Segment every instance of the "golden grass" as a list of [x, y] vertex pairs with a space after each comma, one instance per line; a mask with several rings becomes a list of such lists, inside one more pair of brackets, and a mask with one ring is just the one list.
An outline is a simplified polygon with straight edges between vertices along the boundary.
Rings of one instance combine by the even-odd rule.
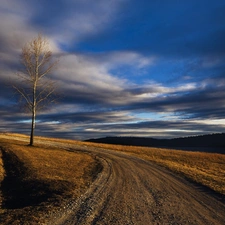
[[[33, 206], [28, 206], [21, 209], [0, 209], [0, 223], [5, 225], [8, 224], [36, 224], [41, 221], [42, 216], [45, 212], [50, 211], [55, 207], [62, 207], [64, 198], [66, 199], [78, 196], [84, 192], [92, 181], [97, 171], [99, 171], [99, 164], [89, 155], [76, 152], [71, 152], [60, 149], [38, 145], [34, 147], [30, 147], [25, 145], [29, 140], [28, 136], [24, 135], [7, 133], [0, 134], [0, 146], [4, 147], [5, 151], [16, 156], [26, 169], [23, 179], [31, 183], [35, 181], [42, 183], [49, 188], [49, 193], [54, 193], [50, 202], [44, 202], [39, 205]], [[52, 141], [67, 145], [68, 144], [79, 146], [85, 146], [91, 148], [95, 147], [100, 148], [104, 151], [104, 149], [109, 149], [119, 151], [156, 163], [169, 169], [196, 182], [206, 186], [219, 193], [225, 194], [225, 155], [220, 154], [196, 152], [191, 152], [167, 149], [127, 146], [93, 143], [53, 138], [35, 137], [35, 140], [48, 141]], [[3, 166], [2, 155], [0, 150], [0, 181], [2, 181], [5, 175], [5, 171]], [[12, 136], [19, 139], [23, 138], [26, 142], [6, 138]], [[38, 194], [42, 195], [43, 190], [40, 188]], [[56, 204], [52, 209], [51, 204]]]
[[0, 153], [0, 184], [4, 178], [5, 173], [3, 165], [2, 154], [1, 150]]
[[[48, 138], [38, 137], [38, 139], [47, 140], [51, 140], [57, 142], [68, 144], [73, 144], [90, 147], [96, 147], [106, 149], [110, 149], [125, 152], [136, 156], [143, 159], [151, 161], [163, 166], [192, 180], [196, 182], [206, 186], [222, 194], [225, 194], [225, 155], [221, 154], [212, 153], [196, 152], [183, 151], [167, 149], [145, 147], [125, 146], [106, 144], [93, 143], [53, 138]], [[22, 137], [26, 137], [23, 135], [18, 135]]]
[[[7, 151], [10, 151], [14, 153], [24, 165], [26, 167], [30, 169], [29, 173], [31, 177], [39, 180], [58, 181], [67, 181], [79, 190], [83, 187], [86, 187], [90, 182], [92, 178], [87, 176], [92, 174], [94, 169], [95, 169], [96, 163], [95, 159], [89, 155], [82, 153], [75, 152], [71, 152], [61, 149], [39, 146], [32, 147], [30, 146], [25, 146], [23, 142], [15, 141], [12, 145], [12, 141], [8, 141], [4, 140], [4, 143], [7, 143]], [[76, 188], [72, 191], [74, 195], [80, 193], [76, 193]]]
[[163, 166], [192, 180], [203, 185], [204, 185], [217, 192], [225, 195], [225, 155], [221, 154], [213, 153], [195, 152], [176, 150], [157, 148], [142, 147], [128, 146], [112, 145], [106, 144], [84, 143], [89, 146], [94, 146], [104, 148], [111, 149], [128, 153], [136, 156], [143, 159], [151, 161]]
[[48, 180], [49, 181], [53, 180], [57, 181], [67, 181], [72, 184], [74, 188], [73, 192], [76, 192], [76, 186], [78, 191], [81, 188], [86, 186], [88, 181], [84, 179], [87, 172], [87, 167], [90, 171], [95, 162], [91, 156], [85, 154], [70, 152], [64, 150], [52, 149], [51, 148], [47, 149], [36, 147], [20, 146], [16, 145], [12, 145], [14, 153], [18, 156], [21, 161], [25, 163], [25, 166], [31, 168], [33, 177], [34, 175], [36, 179]]
[[[54, 204], [54, 207], [62, 207], [63, 202], [71, 197], [75, 198], [84, 193], [92, 182], [98, 168], [98, 162], [89, 155], [87, 154], [75, 152], [70, 152], [65, 150], [48, 147], [38, 146], [33, 147], [27, 146], [22, 142], [14, 140], [0, 139], [0, 144], [7, 154], [16, 156], [16, 157], [25, 169], [25, 171], [21, 171], [23, 175], [21, 178], [23, 182], [30, 183], [32, 188], [35, 188], [34, 184], [38, 183], [36, 196], [41, 198], [44, 194], [48, 194], [49, 198], [45, 202], [39, 203], [41, 206], [27, 206], [23, 208], [13, 209], [8, 209], [0, 210], [0, 217], [4, 217], [4, 224], [15, 224], [20, 223], [25, 224], [24, 221], [32, 220], [35, 223], [40, 220], [41, 215], [46, 212], [51, 209], [51, 204]], [[2, 157], [0, 159], [0, 175], [2, 179], [5, 172], [2, 163]]]
[[194, 152], [186, 152], [173, 150], [151, 149], [151, 153], [145, 150], [141, 153], [143, 158], [157, 163], [185, 176], [194, 181], [202, 184], [220, 193], [225, 194], [225, 157], [224, 155], [208, 153]]
[[225, 195], [225, 155], [221, 154], [212, 153], [196, 152], [183, 151], [167, 149], [145, 147], [127, 146], [104, 144], [85, 142], [53, 138], [48, 138], [38, 137], [38, 139], [47, 140], [54, 140], [52, 141], [68, 144], [73, 144], [90, 147], [96, 147], [106, 149], [110, 149], [125, 152], [129, 154], [132, 154], [140, 158], [151, 161], [163, 166], [192, 180], [208, 187], [215, 191]]

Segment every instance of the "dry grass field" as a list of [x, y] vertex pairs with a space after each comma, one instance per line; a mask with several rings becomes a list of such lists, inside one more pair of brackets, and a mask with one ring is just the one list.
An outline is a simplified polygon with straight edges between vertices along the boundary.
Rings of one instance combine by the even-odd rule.
[[[101, 168], [97, 161], [89, 155], [77, 152], [70, 152], [63, 149], [43, 146], [40, 144], [34, 147], [27, 146], [25, 142], [16, 140], [9, 140], [0, 137], [0, 144], [2, 151], [0, 151], [0, 179], [2, 192], [6, 199], [3, 202], [0, 194], [0, 204], [2, 200], [1, 217], [5, 219], [0, 220], [0, 224], [26, 224], [21, 221], [27, 221], [40, 222], [45, 213], [52, 210], [52, 207], [56, 208], [63, 204], [64, 200], [72, 197], [75, 198], [84, 193], [92, 182], [96, 174]], [[158, 164], [193, 181], [201, 184], [221, 194], [225, 195], [225, 155], [220, 154], [197, 152], [191, 152], [167, 149], [140, 147], [112, 145], [77, 141], [61, 139], [45, 138], [39, 137], [37, 138], [43, 142], [50, 140], [64, 145], [73, 145], [90, 148], [94, 148], [109, 149], [123, 152]], [[23, 138], [28, 138], [24, 135], [13, 135], [14, 137]], [[13, 177], [17, 176], [16, 182], [9, 179]], [[16, 186], [21, 186], [20, 190], [15, 190]], [[19, 195], [22, 200], [18, 201]], [[4, 158], [4, 168], [2, 160]], [[8, 180], [3, 178], [8, 176]], [[29, 222], [27, 224], [33, 224]]]
[[[125, 152], [139, 157], [143, 159], [151, 161], [168, 168], [173, 171], [182, 175], [196, 182], [204, 185], [210, 188], [215, 191], [225, 195], [225, 154], [209, 153], [193, 151], [186, 151], [157, 148], [144, 147], [126, 146], [106, 144], [93, 143], [62, 139], [53, 138], [49, 138], [39, 137], [39, 139], [43, 140], [50, 140], [61, 143], [70, 144], [83, 145], [91, 147], [95, 147], [99, 148], [108, 149]], [[20, 137], [27, 137], [27, 136], [19, 134], [14, 134]]]
[[[36, 224], [44, 219], [48, 211], [51, 211], [52, 207], [56, 208], [64, 204], [65, 199], [78, 197], [85, 192], [93, 180], [100, 167], [99, 168], [98, 162], [89, 155], [81, 153], [71, 152], [64, 150], [42, 147], [41, 146], [33, 147], [26, 146], [24, 142], [8, 140], [0, 140], [1, 149], [0, 170], [0, 179], [3, 180], [5, 173], [8, 175], [1, 184], [2, 193], [4, 197], [0, 214], [1, 219], [0, 224]], [[3, 169], [2, 158], [4, 159], [4, 167]]]
[[225, 155], [221, 154], [211, 153], [197, 152], [193, 152], [177, 150], [165, 149], [155, 148], [141, 147], [129, 146], [111, 145], [105, 144], [91, 143], [85, 142], [86, 145], [99, 147], [107, 149], [111, 149], [125, 152], [129, 154], [132, 154], [140, 158], [154, 162], [169, 169], [174, 172], [178, 173], [183, 176], [184, 176], [193, 181], [201, 184], [221, 194], [225, 195]]

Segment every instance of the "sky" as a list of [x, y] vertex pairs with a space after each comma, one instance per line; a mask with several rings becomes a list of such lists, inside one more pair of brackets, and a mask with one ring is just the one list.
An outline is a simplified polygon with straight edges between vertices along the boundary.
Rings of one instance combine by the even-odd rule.
[[1, 0], [0, 11], [0, 132], [13, 132], [30, 134], [30, 115], [24, 112], [18, 104], [18, 100], [11, 86], [12, 82], [17, 82], [16, 75], [20, 67], [20, 54], [23, 46], [41, 33], [48, 41], [54, 56], [59, 58], [59, 63], [56, 70], [49, 76], [56, 82], [60, 96], [56, 104], [42, 110], [37, 114], [36, 135], [82, 140], [108, 136], [136, 136], [162, 138], [171, 138], [225, 132], [225, 0], [219, 0], [116, 0], [57, 0], [53, 1], [39, 0]]

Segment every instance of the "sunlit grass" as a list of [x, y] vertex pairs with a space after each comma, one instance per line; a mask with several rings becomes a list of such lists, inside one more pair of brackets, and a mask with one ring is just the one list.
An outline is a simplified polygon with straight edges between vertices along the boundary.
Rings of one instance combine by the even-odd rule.
[[[71, 148], [75, 149], [80, 147], [88, 149], [95, 148], [100, 148], [102, 152], [106, 149], [118, 151], [144, 159], [165, 167], [176, 173], [181, 175], [210, 188], [218, 193], [225, 194], [225, 155], [220, 154], [197, 152], [191, 152], [176, 150], [155, 148], [126, 146], [104, 144], [85, 142], [70, 140], [53, 138], [35, 137], [36, 143], [34, 147], [26, 146], [29, 142], [29, 137], [25, 135], [13, 134], [0, 134], [0, 144], [8, 154], [14, 154], [26, 169], [26, 173], [24, 173], [22, 179], [29, 183], [37, 182], [38, 185], [42, 184], [35, 195], [42, 196], [46, 188], [49, 195], [49, 199], [39, 205], [26, 207], [21, 209], [0, 209], [0, 216], [4, 217], [0, 222], [5, 221], [1, 224], [23, 224], [24, 221], [30, 221], [26, 224], [35, 224], [43, 218], [43, 214], [54, 208], [61, 207], [65, 199], [75, 198], [84, 193], [92, 182], [97, 171], [99, 173], [99, 164], [90, 155], [79, 152], [72, 152], [65, 150]], [[2, 181], [5, 175], [3, 164], [1, 156], [0, 158], [0, 181]], [[60, 148], [52, 148], [50, 142], [47, 146], [48, 141], [53, 141], [56, 145], [59, 143]], [[8, 137], [21, 139], [24, 141], [13, 140]]]
[[106, 149], [110, 149], [124, 152], [128, 153], [149, 161], [154, 162], [165, 167], [190, 179], [196, 182], [206, 186], [222, 194], [225, 194], [225, 155], [222, 154], [212, 153], [196, 152], [186, 151], [145, 147], [127, 146], [104, 144], [85, 142], [53, 138], [45, 138], [39, 137], [39, 139], [46, 140], [51, 140], [62, 143], [67, 144], [74, 144], [82, 146], [96, 147]]
[[5, 174], [4, 171], [2, 157], [2, 153], [0, 150], [0, 183], [3, 179]]
[[165, 167], [190, 179], [196, 182], [206, 186], [222, 194], [225, 194], [225, 155], [221, 154], [214, 153], [194, 152], [166, 149], [156, 148], [140, 147], [128, 146], [112, 145], [104, 144], [88, 143], [84, 144], [92, 146], [97, 146], [103, 148], [111, 149], [128, 153], [149, 161], [154, 162]]
[[30, 169], [30, 171], [28, 179], [46, 180], [49, 182], [55, 181], [59, 183], [66, 181], [70, 183], [70, 188], [68, 187], [73, 194], [81, 194], [75, 192], [78, 190], [82, 190], [82, 187], [86, 187], [89, 181], [87, 176], [86, 178], [87, 171], [87, 167], [91, 172], [95, 163], [94, 159], [90, 155], [73, 152], [69, 152], [64, 150], [48, 148], [24, 146], [24, 144], [10, 144], [10, 151], [17, 155], [19, 159], [24, 163], [24, 166]]
[[[26, 224], [35, 224], [46, 216], [44, 216], [52, 207], [57, 208], [57, 207], [61, 208], [66, 199], [76, 198], [85, 192], [92, 182], [98, 170], [99, 164], [94, 158], [87, 154], [75, 152], [71, 152], [58, 148], [46, 147], [39, 145], [32, 147], [28, 146], [22, 141], [4, 139], [0, 139], [0, 145], [6, 154], [14, 156], [22, 166], [20, 178], [25, 189], [29, 191], [29, 187], [36, 190], [36, 192], [31, 190], [31, 205], [29, 205], [19, 208], [12, 209], [3, 207], [0, 211], [0, 217], [1, 219], [0, 224], [4, 220], [3, 224], [23, 224], [23, 222], [31, 220], [32, 222]], [[2, 162], [2, 156], [0, 159], [0, 178], [4, 179], [5, 171]], [[44, 198], [44, 201], [33, 205], [32, 199]]]

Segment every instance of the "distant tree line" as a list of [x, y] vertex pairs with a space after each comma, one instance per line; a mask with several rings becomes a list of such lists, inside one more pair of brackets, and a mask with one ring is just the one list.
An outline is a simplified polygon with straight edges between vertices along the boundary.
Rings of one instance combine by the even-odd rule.
[[86, 141], [100, 143], [115, 144], [124, 145], [154, 147], [163, 147], [180, 148], [178, 147], [185, 148], [191, 148], [195, 147], [200, 148], [220, 148], [221, 153], [225, 153], [225, 133], [221, 133], [217, 134], [212, 134], [196, 136], [179, 138], [169, 139], [161, 139], [142, 137], [109, 137], [94, 139], [90, 139]]

